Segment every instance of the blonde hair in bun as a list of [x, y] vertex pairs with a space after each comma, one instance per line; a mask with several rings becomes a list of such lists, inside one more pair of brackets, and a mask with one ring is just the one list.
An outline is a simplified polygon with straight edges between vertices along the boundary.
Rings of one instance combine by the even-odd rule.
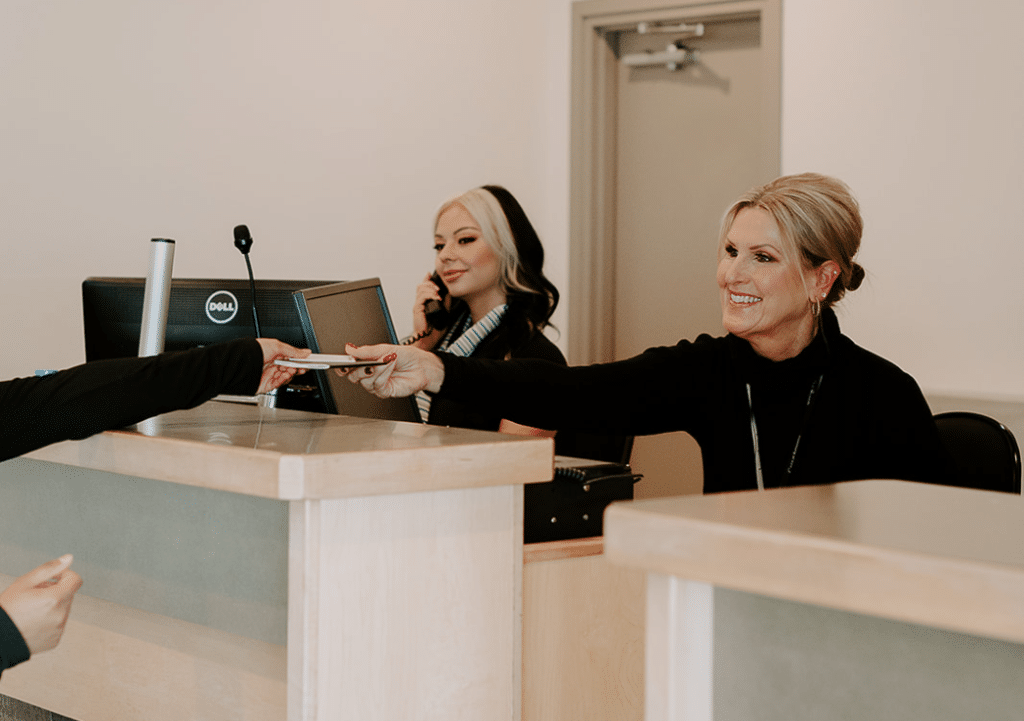
[[863, 225], [858, 203], [847, 185], [838, 179], [815, 173], [802, 173], [778, 178], [745, 194], [727, 211], [723, 219], [720, 238], [723, 242], [739, 212], [747, 208], [761, 208], [773, 217], [789, 253], [800, 258], [805, 267], [815, 268], [830, 260], [839, 266], [840, 272], [822, 305], [827, 308], [839, 301], [847, 291], [856, 290], [864, 280], [865, 270], [853, 260], [860, 247]]

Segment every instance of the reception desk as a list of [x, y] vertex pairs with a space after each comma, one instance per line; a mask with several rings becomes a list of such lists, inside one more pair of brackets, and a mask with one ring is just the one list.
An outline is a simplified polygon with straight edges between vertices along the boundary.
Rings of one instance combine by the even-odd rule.
[[76, 553], [75, 569], [85, 577], [61, 646], [3, 674], [0, 692], [75, 719], [256, 719], [299, 721], [350, 719], [519, 719], [521, 712], [522, 484], [549, 480], [552, 472], [552, 440], [213, 402], [196, 409], [160, 416], [132, 430], [108, 432], [80, 442], [58, 444], [0, 466], [0, 584], [61, 552]]
[[896, 481], [861, 481], [835, 485], [639, 501], [611, 506], [605, 516], [605, 552], [611, 562], [647, 571], [646, 720], [819, 719], [1020, 719], [1024, 704], [1024, 499], [1015, 495]]

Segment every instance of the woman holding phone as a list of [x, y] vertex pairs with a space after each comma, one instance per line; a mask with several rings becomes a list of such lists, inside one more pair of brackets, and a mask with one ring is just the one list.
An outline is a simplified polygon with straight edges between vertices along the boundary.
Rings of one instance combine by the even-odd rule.
[[438, 394], [437, 398], [484, 405], [522, 423], [563, 430], [652, 434], [681, 430], [691, 433], [702, 449], [705, 493], [828, 483], [877, 478], [951, 483], [946, 456], [927, 402], [913, 378], [892, 363], [859, 346], [841, 332], [833, 306], [860, 285], [866, 274], [855, 258], [860, 247], [863, 224], [857, 202], [845, 183], [823, 175], [809, 173], [781, 177], [742, 196], [725, 214], [718, 239], [717, 281], [725, 336], [683, 340], [621, 361], [569, 368], [525, 359], [499, 364], [382, 345], [348, 350], [359, 359], [386, 358], [388, 364], [353, 372], [349, 378], [381, 397], [397, 397], [424, 389]]
[[[502, 186], [490, 185], [472, 189], [442, 204], [435, 215], [433, 245], [436, 254], [434, 273], [418, 285], [413, 311], [413, 334], [405, 343], [425, 350], [442, 351], [459, 356], [491, 359], [538, 358], [565, 365], [567, 361], [559, 350], [543, 333], [560, 298], [557, 289], [543, 274], [544, 250], [538, 235], [516, 198]], [[519, 433], [546, 433], [514, 424], [485, 408], [471, 408], [465, 404], [423, 393], [417, 395], [422, 420], [431, 424]]]

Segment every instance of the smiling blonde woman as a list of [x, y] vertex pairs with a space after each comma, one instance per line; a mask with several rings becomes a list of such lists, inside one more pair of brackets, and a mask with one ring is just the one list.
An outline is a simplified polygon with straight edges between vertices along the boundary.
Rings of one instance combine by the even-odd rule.
[[[402, 348], [391, 362], [350, 378], [385, 398], [425, 390], [447, 399], [490, 406], [512, 420], [537, 427], [640, 435], [682, 430], [691, 433], [702, 449], [705, 493], [879, 478], [950, 482], [945, 456], [930, 410], [915, 380], [890, 362], [862, 348], [841, 332], [832, 305], [860, 285], [865, 273], [855, 260], [863, 227], [857, 203], [847, 187], [838, 180], [813, 173], [779, 178], [746, 194], [726, 212], [719, 237], [718, 281], [726, 336], [703, 336], [668, 347], [654, 348], [627, 360], [584, 367], [563, 367], [537, 361], [491, 363]], [[374, 346], [351, 350], [359, 358], [381, 358], [395, 347]]]
[[[538, 358], [565, 366], [564, 355], [543, 333], [558, 302], [559, 292], [543, 273], [544, 253], [540, 238], [519, 202], [508, 190], [495, 184], [472, 189], [442, 204], [435, 216], [432, 246], [435, 252], [434, 275], [419, 283], [413, 307], [413, 334], [408, 343], [424, 350], [435, 350], [468, 357], [493, 359]], [[473, 406], [420, 393], [416, 398], [422, 419], [430, 424], [547, 436], [554, 433], [511, 422], [486, 406]], [[429, 322], [426, 307], [430, 301], [444, 304], [443, 322]]]

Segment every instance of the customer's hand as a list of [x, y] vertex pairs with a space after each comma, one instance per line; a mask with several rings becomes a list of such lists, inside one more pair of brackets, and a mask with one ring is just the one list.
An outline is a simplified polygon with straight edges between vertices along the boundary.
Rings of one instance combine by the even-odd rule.
[[360, 384], [368, 391], [381, 398], [388, 398], [409, 396], [421, 390], [437, 392], [444, 381], [444, 368], [439, 358], [433, 353], [410, 346], [377, 345], [361, 347], [346, 345], [346, 353], [360, 360], [383, 360], [386, 364], [352, 369], [336, 369], [339, 375], [347, 376], [351, 382]]
[[262, 394], [273, 390], [291, 381], [296, 375], [305, 373], [305, 369], [298, 369], [275, 365], [273, 361], [288, 358], [304, 358], [312, 352], [308, 349], [299, 349], [276, 339], [268, 338], [257, 339], [263, 351], [263, 370], [257, 394]]
[[53, 649], [60, 641], [71, 607], [73, 597], [82, 584], [82, 578], [69, 568], [74, 558], [68, 554], [58, 559], [47, 562], [15, 580], [0, 596], [0, 605], [20, 631], [32, 655]]

